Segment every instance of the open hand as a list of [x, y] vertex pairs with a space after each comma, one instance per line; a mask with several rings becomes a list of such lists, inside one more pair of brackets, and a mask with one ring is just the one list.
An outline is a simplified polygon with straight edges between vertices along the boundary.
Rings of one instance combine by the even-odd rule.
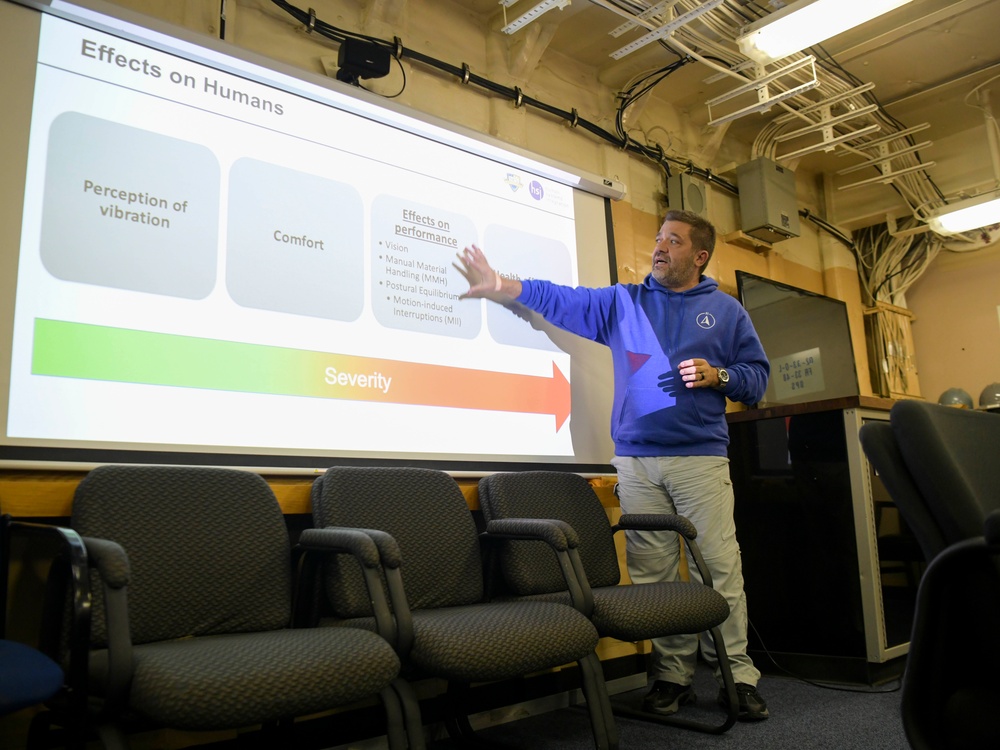
[[469, 284], [469, 290], [460, 296], [459, 299], [476, 298], [491, 298], [496, 299], [501, 291], [502, 279], [490, 266], [482, 250], [474, 244], [455, 255], [459, 262], [452, 264], [463, 276]]

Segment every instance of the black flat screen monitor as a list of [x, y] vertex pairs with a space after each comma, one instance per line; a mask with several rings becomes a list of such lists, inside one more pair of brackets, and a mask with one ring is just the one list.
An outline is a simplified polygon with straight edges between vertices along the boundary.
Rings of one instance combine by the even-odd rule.
[[758, 406], [793, 404], [860, 395], [846, 303], [838, 300], [741, 271], [736, 271], [739, 299], [749, 314], [770, 362], [771, 373], [767, 391]]

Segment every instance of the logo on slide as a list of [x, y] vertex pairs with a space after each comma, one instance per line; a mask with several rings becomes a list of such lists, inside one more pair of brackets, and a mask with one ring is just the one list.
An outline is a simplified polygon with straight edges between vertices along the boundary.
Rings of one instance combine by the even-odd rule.
[[711, 313], [705, 312], [698, 315], [696, 319], [698, 326], [704, 329], [710, 329], [714, 327], [716, 322], [714, 317]]
[[529, 185], [529, 192], [532, 198], [539, 202], [544, 197], [544, 190], [541, 184], [537, 180], [533, 180]]
[[522, 187], [523, 187], [520, 176], [514, 173], [508, 173], [506, 177], [505, 182], [510, 188], [512, 192], [516, 192]]

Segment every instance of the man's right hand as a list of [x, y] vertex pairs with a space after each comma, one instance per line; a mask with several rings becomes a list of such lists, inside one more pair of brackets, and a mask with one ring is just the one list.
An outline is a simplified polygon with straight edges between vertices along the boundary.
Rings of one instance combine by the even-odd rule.
[[460, 296], [459, 299], [478, 298], [483, 298], [502, 303], [512, 302], [521, 294], [521, 286], [519, 281], [504, 278], [491, 268], [482, 250], [476, 244], [466, 248], [456, 256], [459, 262], [452, 265], [460, 272], [469, 284], [469, 290]]

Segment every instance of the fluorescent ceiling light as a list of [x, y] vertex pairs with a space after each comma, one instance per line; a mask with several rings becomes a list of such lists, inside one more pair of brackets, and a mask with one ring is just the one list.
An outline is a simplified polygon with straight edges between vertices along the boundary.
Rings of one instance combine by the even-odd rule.
[[951, 235], [973, 230], [982, 227], [1000, 223], [1000, 194], [996, 190], [949, 205], [930, 218], [927, 223], [930, 229], [940, 234]]
[[807, 48], [905, 4], [911, 0], [798, 0], [747, 26], [737, 42], [743, 55], [763, 64], [771, 62]]

